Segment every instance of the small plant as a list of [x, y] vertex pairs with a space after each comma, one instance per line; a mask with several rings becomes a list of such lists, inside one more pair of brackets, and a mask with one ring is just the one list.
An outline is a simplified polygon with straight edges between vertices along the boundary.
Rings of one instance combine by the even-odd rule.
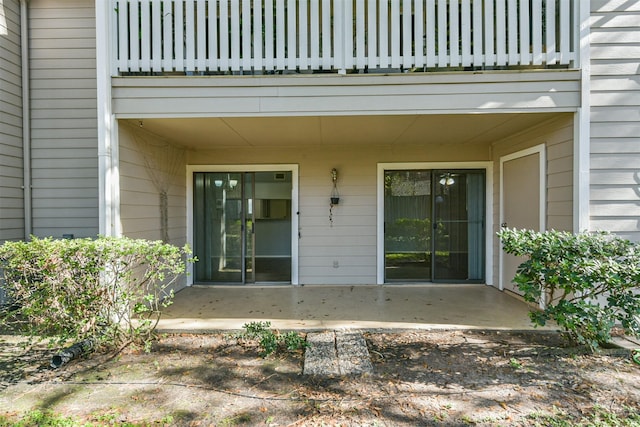
[[518, 359], [514, 358], [510, 358], [509, 363], [509, 364], [512, 368], [517, 370], [522, 368], [522, 364]]
[[11, 307], [0, 310], [0, 321], [32, 337], [47, 337], [50, 344], [61, 345], [69, 341], [90, 340], [95, 348], [114, 349], [130, 343], [137, 343], [148, 349], [162, 309], [172, 303], [173, 296], [172, 285], [185, 271], [186, 262], [191, 261], [188, 247], [180, 248], [160, 242], [122, 238], [70, 239], [34, 238], [30, 241], [5, 242], [0, 248], [0, 270], [4, 271], [4, 284]]
[[251, 322], [243, 325], [244, 332], [238, 334], [234, 337], [240, 340], [257, 341], [262, 350], [259, 355], [266, 357], [276, 352], [281, 347], [289, 351], [297, 351], [306, 348], [308, 345], [304, 337], [294, 331], [290, 331], [284, 334], [271, 330], [271, 323], [267, 321], [262, 321], [258, 322]]
[[524, 300], [537, 305], [542, 303], [542, 310], [531, 310], [530, 316], [534, 324], [543, 326], [550, 320], [554, 321], [576, 342], [586, 346], [593, 351], [610, 340], [612, 329], [619, 323], [627, 334], [640, 336], [640, 294], [637, 290], [640, 283], [640, 247], [632, 242], [603, 233], [581, 234], [553, 231], [541, 233], [527, 230], [504, 229], [498, 233], [506, 253], [527, 258], [518, 268], [514, 281], [523, 294]]

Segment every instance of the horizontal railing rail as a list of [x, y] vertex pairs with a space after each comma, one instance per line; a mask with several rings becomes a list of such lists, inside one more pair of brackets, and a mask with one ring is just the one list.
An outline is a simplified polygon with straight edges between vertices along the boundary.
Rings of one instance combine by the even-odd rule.
[[239, 74], [291, 72], [377, 72], [474, 69], [570, 67], [576, 62], [576, 0], [111, 0], [113, 4], [113, 38], [116, 61], [113, 68], [113, 75], [136, 73]]

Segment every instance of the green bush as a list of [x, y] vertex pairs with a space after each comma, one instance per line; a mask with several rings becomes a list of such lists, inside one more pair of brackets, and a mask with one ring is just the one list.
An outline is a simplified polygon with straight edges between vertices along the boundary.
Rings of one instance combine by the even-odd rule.
[[60, 240], [49, 238], [34, 238], [30, 241], [6, 242], [0, 247], [0, 268], [4, 271], [5, 287], [10, 306], [3, 309], [0, 316], [5, 323], [13, 326], [30, 336], [48, 338], [50, 342], [60, 345], [68, 341], [92, 340], [95, 346], [108, 350], [132, 343], [149, 345], [162, 308], [170, 304], [173, 296], [172, 285], [185, 271], [186, 262], [191, 261], [189, 249], [177, 247], [157, 241], [136, 240], [125, 238], [109, 238]]
[[285, 348], [288, 351], [294, 352], [306, 348], [308, 345], [303, 336], [296, 332], [290, 331], [284, 334], [271, 330], [271, 323], [267, 321], [262, 322], [251, 322], [243, 325], [244, 331], [234, 336], [241, 342], [246, 341], [257, 341], [261, 349], [260, 356], [266, 357], [276, 352], [281, 348]]
[[540, 233], [528, 230], [504, 229], [498, 233], [506, 253], [527, 258], [518, 268], [514, 281], [523, 294], [525, 300], [534, 304], [543, 303], [543, 309], [531, 311], [530, 315], [534, 324], [542, 326], [549, 320], [553, 320], [577, 342], [594, 350], [609, 341], [613, 327], [621, 326], [629, 335], [640, 336], [640, 248], [634, 243], [606, 233], [586, 233], [576, 234], [554, 231]]

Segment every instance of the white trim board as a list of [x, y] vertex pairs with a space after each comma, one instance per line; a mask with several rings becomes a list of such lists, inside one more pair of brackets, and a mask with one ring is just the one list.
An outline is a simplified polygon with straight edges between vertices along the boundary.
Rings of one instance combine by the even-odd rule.
[[[235, 165], [187, 165], [186, 172], [186, 182], [187, 186], [186, 203], [186, 218], [187, 240], [188, 245], [193, 248], [193, 235], [194, 231], [193, 218], [193, 174], [196, 172], [265, 172], [288, 171], [292, 173], [292, 202], [291, 247], [291, 285], [299, 285], [299, 248], [298, 244], [299, 228], [299, 166], [295, 164]], [[193, 264], [188, 264], [187, 286], [193, 285], [194, 272], [193, 269]]]
[[492, 265], [493, 253], [493, 162], [489, 161], [481, 161], [477, 162], [417, 162], [395, 163], [378, 163], [377, 170], [377, 284], [384, 284], [384, 171], [389, 170], [443, 169], [484, 169], [486, 177], [485, 202], [486, 209], [485, 240], [485, 284], [493, 286], [493, 265]]

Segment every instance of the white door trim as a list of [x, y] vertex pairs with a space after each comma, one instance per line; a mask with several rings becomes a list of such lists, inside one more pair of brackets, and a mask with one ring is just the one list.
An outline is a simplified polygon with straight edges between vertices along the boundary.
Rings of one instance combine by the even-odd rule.
[[[534, 154], [539, 154], [540, 179], [539, 186], [540, 195], [539, 196], [539, 230], [542, 231], [546, 230], [546, 148], [545, 144], [540, 144], [526, 149], [500, 157], [500, 203], [499, 201], [500, 209], [499, 222], [501, 226], [505, 223], [504, 212], [504, 164], [508, 161]], [[504, 291], [503, 262], [504, 254], [501, 243], [499, 245], [499, 289]]]
[[384, 284], [384, 180], [384, 171], [389, 170], [439, 169], [484, 169], [486, 177], [485, 203], [486, 209], [485, 230], [486, 228], [485, 245], [485, 281], [487, 285], [493, 285], [493, 267], [492, 263], [493, 255], [493, 162], [489, 161], [480, 161], [476, 162], [417, 162], [395, 163], [378, 163], [377, 168], [377, 284]]
[[[193, 218], [193, 174], [196, 172], [265, 172], [288, 171], [292, 173], [292, 205], [291, 244], [291, 285], [299, 285], [299, 249], [298, 245], [299, 227], [299, 181], [298, 164], [266, 164], [264, 165], [187, 165], [186, 172], [187, 193], [186, 196], [186, 209], [187, 215], [186, 219], [187, 237], [187, 242], [190, 247], [194, 247], [193, 235], [194, 231]], [[193, 264], [188, 265], [187, 287], [193, 285], [194, 275]]]

